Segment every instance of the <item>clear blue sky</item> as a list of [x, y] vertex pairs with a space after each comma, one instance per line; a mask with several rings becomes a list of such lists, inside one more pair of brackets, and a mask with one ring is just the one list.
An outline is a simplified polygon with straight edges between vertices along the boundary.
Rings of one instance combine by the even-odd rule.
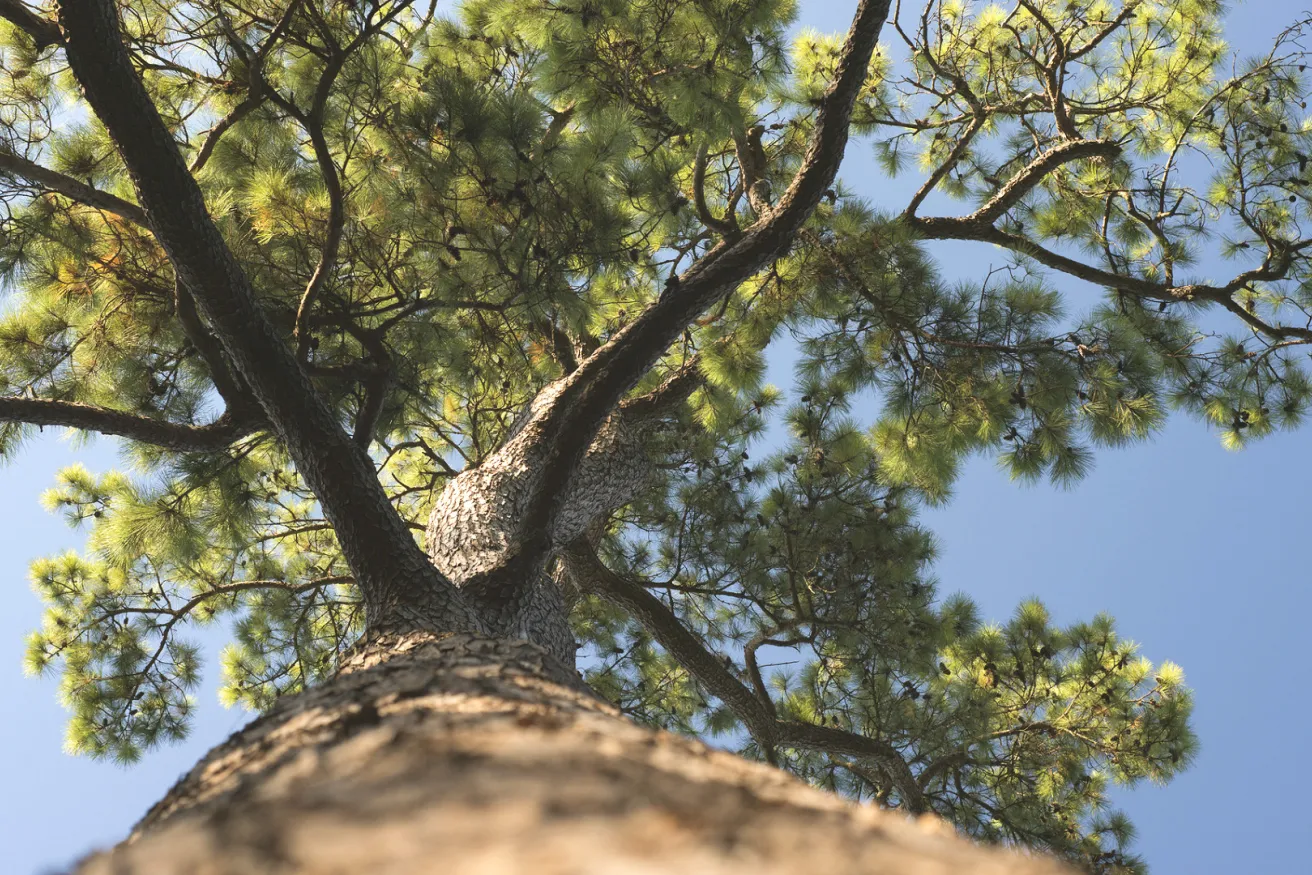
[[[1137, 847], [1158, 875], [1199, 875], [1256, 872], [1273, 875], [1306, 871], [1307, 794], [1312, 772], [1305, 755], [1312, 712], [1301, 678], [1306, 619], [1312, 615], [1305, 556], [1312, 480], [1311, 431], [1279, 435], [1238, 454], [1226, 452], [1203, 425], [1176, 417], [1152, 443], [1100, 454], [1094, 472], [1072, 492], [1015, 485], [986, 458], [971, 462], [950, 505], [925, 515], [942, 548], [936, 570], [945, 593], [961, 589], [979, 601], [988, 616], [1003, 618], [1025, 597], [1038, 595], [1064, 624], [1107, 611], [1117, 618], [1120, 633], [1140, 643], [1148, 658], [1183, 664], [1197, 700], [1195, 724], [1203, 745], [1195, 768], [1165, 788], [1145, 786], [1120, 798], [1140, 829]], [[78, 459], [97, 471], [115, 464], [112, 443], [101, 440], [80, 451], [51, 431], [0, 474], [0, 585], [8, 594], [0, 620], [0, 695], [7, 717], [0, 721], [0, 870], [18, 875], [63, 865], [93, 847], [115, 841], [201, 754], [247, 721], [249, 715], [219, 707], [209, 671], [193, 736], [186, 744], [152, 752], [131, 769], [69, 757], [62, 752], [64, 714], [55, 700], [55, 681], [26, 679], [21, 673], [22, 637], [39, 622], [40, 606], [26, 582], [28, 561], [78, 546], [80, 538], [36, 503], [56, 469]], [[1229, 15], [1228, 40], [1242, 52], [1258, 52], [1297, 13], [1282, 0], [1253, 0]], [[883, 181], [869, 159], [869, 148], [858, 144], [850, 151], [843, 178], [877, 203], [904, 204], [907, 185]], [[843, 30], [856, 0], [801, 0], [802, 22], [826, 30]], [[980, 275], [1003, 259], [986, 246], [951, 250], [956, 273]], [[1075, 309], [1096, 300], [1097, 290], [1059, 279]], [[787, 382], [787, 364], [780, 360], [773, 379]]]

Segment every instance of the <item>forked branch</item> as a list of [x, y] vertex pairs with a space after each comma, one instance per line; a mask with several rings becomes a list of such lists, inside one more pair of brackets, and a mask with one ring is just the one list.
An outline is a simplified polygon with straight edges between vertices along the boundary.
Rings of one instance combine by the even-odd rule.
[[32, 37], [39, 51], [51, 45], [62, 44], [62, 35], [57, 24], [32, 10], [20, 0], [0, 0], [0, 17], [9, 21]]
[[861, 0], [832, 81], [823, 98], [816, 119], [814, 133], [795, 177], [776, 205], [743, 232], [719, 243], [681, 274], [670, 277], [660, 298], [585, 360], [570, 376], [541, 421], [541, 441], [548, 449], [544, 476], [525, 508], [523, 547], [504, 564], [504, 573], [511, 578], [541, 563], [551, 548], [550, 537], [559, 497], [567, 494], [568, 484], [594, 434], [623, 397], [699, 316], [776, 257], [786, 252], [834, 179], [845, 151], [855, 99], [865, 83], [873, 51], [889, 10], [889, 0]]

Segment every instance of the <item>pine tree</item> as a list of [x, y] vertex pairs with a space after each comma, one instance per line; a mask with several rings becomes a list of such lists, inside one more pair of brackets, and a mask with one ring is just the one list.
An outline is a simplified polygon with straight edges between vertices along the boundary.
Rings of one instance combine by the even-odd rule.
[[[27, 651], [31, 671], [58, 671], [71, 751], [126, 761], [186, 734], [202, 664], [188, 627], [229, 623], [223, 698], [266, 714], [208, 756], [137, 827], [137, 840], [86, 871], [368, 871], [440, 865], [447, 872], [618, 870], [640, 856], [660, 871], [796, 871], [808, 848], [823, 847], [836, 872], [944, 858], [977, 871], [1048, 871], [1044, 862], [988, 856], [810, 794], [773, 771], [640, 726], [711, 737], [819, 787], [907, 813], [940, 815], [968, 837], [1046, 851], [1097, 873], [1143, 872], [1126, 818], [1108, 807], [1108, 787], [1171, 779], [1196, 751], [1181, 669], [1145, 660], [1105, 616], [1062, 629], [1033, 601], [1002, 625], [983, 622], [967, 597], [938, 595], [917, 507], [946, 499], [962, 459], [994, 452], [1017, 478], [1077, 482], [1097, 448], [1146, 438], [1174, 407], [1211, 422], [1231, 447], [1301, 421], [1312, 391], [1303, 363], [1312, 287], [1304, 21], [1281, 34], [1267, 56], [1235, 62], [1222, 41], [1216, 0], [1022, 1], [1011, 7], [931, 0], [922, 12], [861, 0], [847, 36], [791, 35], [792, 0], [467, 0], [451, 10], [409, 0], [59, 0], [46, 9], [0, 0], [0, 173], [4, 180], [0, 264], [14, 299], [0, 320], [0, 452], [11, 458], [32, 430], [55, 425], [122, 438], [126, 472], [63, 471], [47, 502], [88, 533], [84, 552], [35, 561], [31, 577], [49, 608]], [[924, 175], [909, 204], [861, 203], [836, 176], [850, 135], [872, 140], [886, 172]], [[982, 240], [1014, 255], [1007, 268], [959, 285], [941, 279], [923, 241]], [[799, 382], [789, 395], [763, 381], [768, 347], [784, 340], [799, 346]], [[1190, 273], [1197, 251], [1219, 245], [1235, 269], [1218, 280]], [[1080, 311], [1072, 278], [1106, 289], [1102, 304]]]

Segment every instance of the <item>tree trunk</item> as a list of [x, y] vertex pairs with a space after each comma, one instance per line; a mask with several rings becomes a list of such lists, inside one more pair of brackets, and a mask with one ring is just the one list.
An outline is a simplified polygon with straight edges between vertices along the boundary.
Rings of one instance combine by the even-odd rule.
[[635, 726], [589, 692], [573, 673], [532, 643], [457, 635], [441, 638], [415, 633], [379, 638], [355, 652], [334, 682], [285, 700], [212, 751], [155, 806], [120, 847], [85, 860], [78, 871], [90, 875], [325, 873], [441, 873], [445, 875], [679, 873], [710, 875], [810, 872], [819, 864], [828, 875], [843, 873], [997, 873], [1056, 875], [1063, 870], [1046, 861], [980, 848], [953, 837], [948, 826], [848, 804], [773, 769], [684, 738]]

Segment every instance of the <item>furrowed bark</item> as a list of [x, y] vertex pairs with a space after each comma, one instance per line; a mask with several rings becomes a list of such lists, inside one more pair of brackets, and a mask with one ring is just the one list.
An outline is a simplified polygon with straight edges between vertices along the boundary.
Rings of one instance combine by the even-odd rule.
[[644, 448], [644, 439], [663, 424], [703, 381], [696, 355], [650, 392], [627, 400], [609, 417], [589, 447], [555, 517], [548, 551], [526, 580], [527, 586], [497, 587], [500, 564], [522, 543], [524, 507], [546, 475], [544, 449], [538, 432], [541, 408], [550, 405], [563, 384], [560, 380], [543, 390], [521, 414], [504, 444], [482, 463], [451, 480], [436, 501], [427, 528], [426, 542], [431, 560], [470, 597], [487, 623], [501, 635], [522, 637], [537, 643], [571, 666], [576, 646], [567, 620], [572, 598], [547, 571], [556, 551], [606, 523], [611, 514], [637, 497], [654, 470]]
[[497, 574], [508, 556], [523, 548], [525, 508], [547, 475], [547, 453], [540, 434], [540, 409], [551, 404], [564, 382], [559, 380], [540, 393], [512, 427], [509, 437], [492, 455], [450, 481], [434, 503], [426, 533], [427, 550], [433, 563], [465, 592], [489, 628], [504, 637], [522, 637], [538, 643], [563, 662], [573, 666], [575, 645], [568, 623], [567, 605], [558, 585], [545, 571], [555, 547], [571, 543], [598, 521], [633, 500], [649, 478], [652, 466], [644, 451], [640, 426], [634, 427], [622, 413], [612, 415], [588, 447], [554, 519], [549, 548], [534, 565], [521, 568], [522, 577], [511, 580]]
[[80, 865], [82, 875], [144, 875], [165, 872], [244, 875], [356, 873], [441, 873], [445, 875], [609, 875], [615, 873], [726, 875], [781, 875], [813, 870], [819, 859], [831, 875], [886, 872], [902, 875], [1060, 875], [1067, 870], [1047, 860], [972, 846], [935, 819], [913, 822], [873, 807], [859, 807], [805, 786], [794, 778], [692, 740], [635, 726], [572, 682], [562, 668], [533, 645], [458, 635], [443, 639], [416, 634], [380, 639], [351, 658], [335, 682], [284, 700], [210, 753], [147, 815], [127, 842]]
[[140, 201], [180, 280], [194, 297], [198, 307], [324, 509], [365, 598], [367, 621], [371, 628], [416, 626], [436, 631], [480, 629], [480, 625], [455, 588], [427, 560], [388, 501], [366, 452], [356, 444], [312, 385], [310, 378], [261, 310], [249, 282], [208, 213], [201, 192], [133, 68], [122, 38], [116, 7], [111, 0], [59, 0], [58, 12], [69, 63], [92, 109], [107, 128], [126, 165]]

